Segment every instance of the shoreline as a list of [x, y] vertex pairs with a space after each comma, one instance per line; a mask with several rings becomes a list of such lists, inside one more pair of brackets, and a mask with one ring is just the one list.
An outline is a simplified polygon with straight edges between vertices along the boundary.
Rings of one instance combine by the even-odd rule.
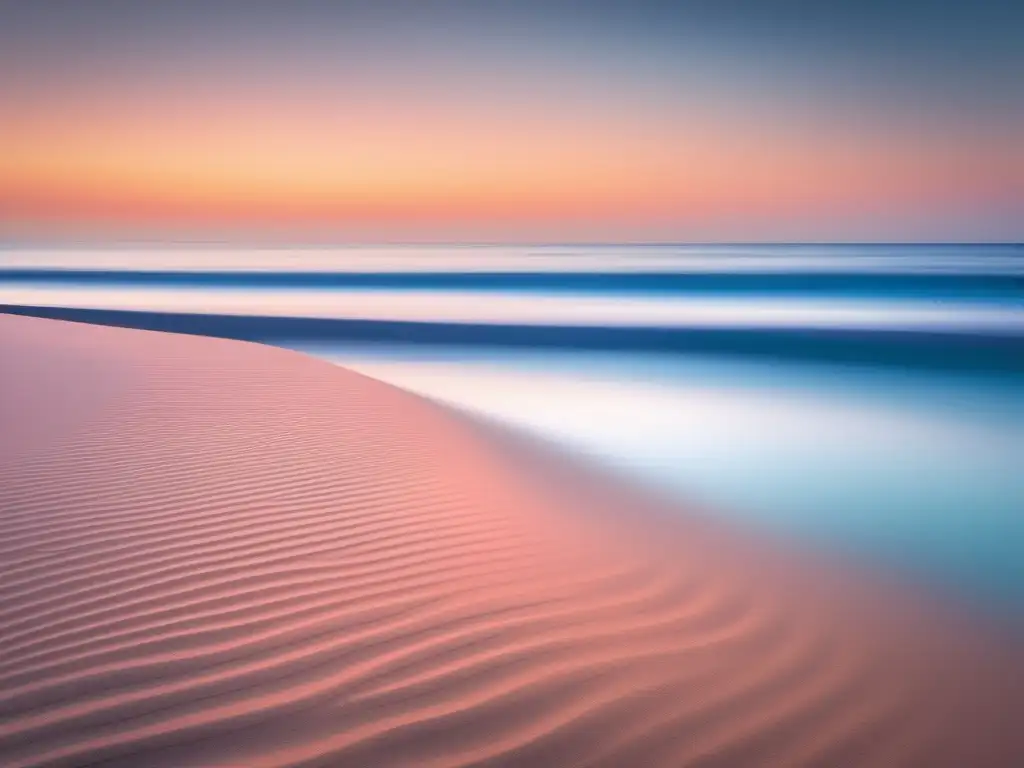
[[146, 311], [0, 304], [0, 314], [43, 318], [143, 330], [268, 343], [302, 340], [310, 342], [361, 342], [434, 345], [457, 345], [483, 348], [645, 352], [673, 354], [711, 354], [738, 359], [782, 360], [833, 365], [895, 366], [930, 371], [1008, 376], [1024, 373], [1024, 336], [1009, 332], [997, 333], [927, 330], [773, 327], [703, 327], [474, 324], [470, 323], [373, 320], [309, 317]]
[[609, 479], [605, 486], [527, 444], [403, 390], [295, 352], [234, 341], [0, 315], [0, 390], [10, 431], [0, 448], [3, 586], [0, 590], [0, 760], [5, 766], [66, 765], [105, 760], [111, 765], [464, 765], [816, 765], [1005, 766], [1024, 759], [1024, 735], [1012, 726], [1024, 700], [1024, 654], [1018, 644], [963, 616], [811, 557], [683, 515], [660, 521], [649, 502]]

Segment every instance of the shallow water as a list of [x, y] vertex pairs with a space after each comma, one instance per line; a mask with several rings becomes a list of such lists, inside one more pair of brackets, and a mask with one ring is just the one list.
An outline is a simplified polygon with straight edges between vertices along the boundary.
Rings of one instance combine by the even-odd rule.
[[104, 310], [83, 319], [259, 339], [310, 352], [435, 398], [521, 426], [725, 516], [857, 556], [1024, 614], [1024, 249], [1014, 246], [548, 247], [531, 248], [412, 248], [267, 251], [21, 251], [0, 253], [0, 303]]

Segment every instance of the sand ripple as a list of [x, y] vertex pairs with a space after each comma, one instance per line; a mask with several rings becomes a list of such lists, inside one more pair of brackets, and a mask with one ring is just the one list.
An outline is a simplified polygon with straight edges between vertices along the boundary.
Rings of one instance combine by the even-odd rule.
[[0, 316], [0, 423], [10, 426], [0, 443], [0, 758], [1, 766], [723, 766], [1024, 766], [1024, 685], [1020, 648], [994, 631], [904, 593], [681, 515], [671, 522], [637, 497], [578, 481], [466, 419], [397, 389], [297, 354], [251, 344]]

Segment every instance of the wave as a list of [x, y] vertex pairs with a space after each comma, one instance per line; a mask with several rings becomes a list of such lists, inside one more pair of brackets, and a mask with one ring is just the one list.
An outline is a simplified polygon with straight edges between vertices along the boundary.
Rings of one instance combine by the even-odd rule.
[[787, 296], [825, 295], [835, 297], [984, 299], [999, 300], [1024, 299], [1024, 274], [1016, 272], [966, 274], [955, 272], [946, 273], [834, 271], [818, 272], [801, 271], [787, 272], [588, 271], [496, 272], [481, 269], [467, 272], [442, 271], [373, 272], [287, 271], [194, 271], [54, 269], [0, 268], [0, 284], [26, 284], [250, 288], [357, 288], [422, 290], [452, 289], [488, 292], [541, 291], [631, 294]]
[[384, 321], [335, 318], [230, 315], [112, 310], [84, 308], [0, 305], [0, 312], [124, 327], [268, 342], [329, 340], [408, 344], [506, 347], [555, 349], [615, 350], [713, 354], [851, 364], [892, 365], [934, 370], [969, 371], [1015, 374], [1024, 373], [1024, 335], [949, 331], [912, 331], [897, 329], [800, 328], [610, 327]]

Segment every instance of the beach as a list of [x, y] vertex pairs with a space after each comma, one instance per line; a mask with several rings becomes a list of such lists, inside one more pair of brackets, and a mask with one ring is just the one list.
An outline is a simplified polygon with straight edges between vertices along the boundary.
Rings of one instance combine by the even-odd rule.
[[425, 398], [301, 353], [245, 342], [0, 314], [0, 522], [0, 763], [4, 766], [722, 766], [1009, 766], [1024, 764], [1024, 652], [1017, 638], [965, 610], [749, 531], [716, 524], [695, 510], [671, 509], [629, 488], [582, 481], [579, 469]]

